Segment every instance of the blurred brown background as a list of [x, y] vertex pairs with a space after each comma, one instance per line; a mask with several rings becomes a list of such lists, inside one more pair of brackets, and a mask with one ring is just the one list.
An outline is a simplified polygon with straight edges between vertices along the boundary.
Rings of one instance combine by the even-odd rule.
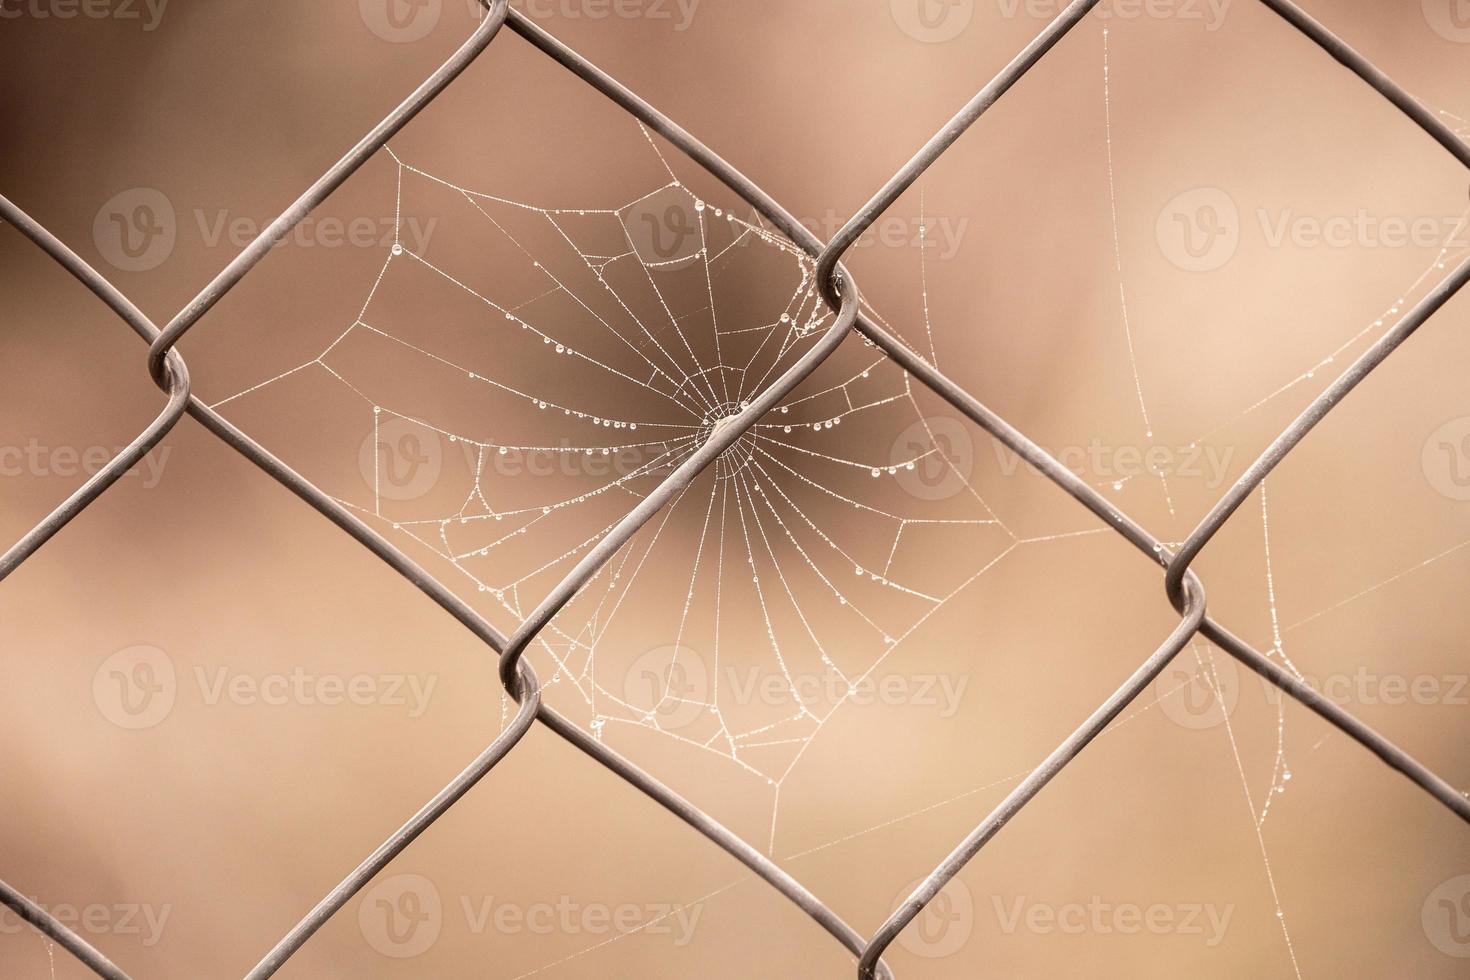
[[[1465, 173], [1413, 125], [1256, 2], [1112, 1], [1082, 23], [909, 193], [850, 264], [872, 306], [917, 347], [932, 345], [940, 367], [1167, 539], [1177, 541], [1279, 430], [1469, 245]], [[187, 418], [139, 473], [119, 483], [2, 586], [0, 876], [57, 912], [90, 910], [78, 929], [136, 977], [240, 976], [330, 887], [497, 734], [506, 710], [490, 653], [397, 575]], [[1463, 977], [1470, 952], [1470, 839], [1453, 816], [1342, 735], [1223, 662], [1229, 724], [1194, 679], [1201, 642], [968, 866], [946, 897], [889, 955], [900, 977]], [[916, 544], [905, 560], [954, 594], [883, 659], [886, 676], [964, 685], [954, 712], [914, 703], [844, 704], [773, 791], [761, 774], [785, 771], [788, 757], [756, 759], [749, 768], [629, 724], [606, 729], [607, 741], [770, 853], [865, 935], [1174, 625], [1156, 569], [1120, 540], [1097, 526], [1075, 503], [966, 426], [954, 443], [976, 493], [936, 504], [885, 481], [873, 501], [1001, 524]], [[447, 55], [473, 27], [467, 3], [4, 2], [0, 190], [92, 261], [160, 323]], [[847, 976], [852, 959], [791, 905], [685, 826], [546, 731], [537, 730], [290, 963], [283, 977], [626, 977]], [[1457, 786], [1470, 785], [1465, 745], [1470, 507], [1465, 299], [1454, 300], [1350, 398], [1268, 480], [1270, 571], [1282, 651], [1297, 668]], [[632, 3], [544, 0], [526, 11], [722, 153], [825, 237], [1057, 12], [1027, 0]], [[13, 229], [0, 237], [0, 533], [14, 541], [78, 484], [88, 448], [121, 446], [158, 411], [142, 343]], [[473, 189], [546, 208], [619, 208], [669, 180], [632, 120], [508, 31], [391, 146], [404, 162]], [[398, 170], [382, 153], [326, 204], [319, 217], [374, 222], [363, 243], [337, 243], [326, 224], [270, 256], [182, 344], [201, 398], [215, 403], [314, 358], [355, 320], [385, 260]], [[1470, 18], [1451, 0], [1318, 0], [1310, 9], [1436, 111], [1469, 117]], [[359, 455], [372, 414], [316, 368], [222, 407], [227, 416], [351, 506], [374, 507]], [[377, 299], [408, 329], [445, 329], [487, 376], [533, 376], [541, 392], [617, 400], [477, 327], [459, 294], [402, 280]], [[1265, 650], [1275, 645], [1260, 495], [1245, 505], [1198, 563], [1214, 614]], [[403, 204], [431, 230], [425, 253], [482, 292], [529, 302], [540, 289], [487, 240], [462, 198], [424, 192]], [[613, 679], [664, 644], [691, 577], [675, 569], [641, 578], [600, 652]], [[364, 350], [352, 369], [486, 437], [505, 435], [500, 408], [461, 399], [417, 362]], [[140, 646], [176, 672], [170, 709], [127, 728], [109, 706], [112, 658]], [[795, 286], [744, 254], [717, 306], [724, 325], [770, 323]], [[299, 676], [378, 684], [363, 703], [211, 694], [218, 679]], [[0, 921], [0, 977], [82, 977], [85, 971], [8, 915]], [[723, 611], [752, 641], [726, 643], [727, 666], [773, 671], [754, 598], [734, 595]], [[910, 415], [846, 427], [826, 451], [883, 464]], [[161, 199], [173, 213], [171, 241], [129, 254], [108, 233]], [[394, 539], [507, 630], [515, 615], [402, 534]], [[376, 911], [407, 893], [430, 906], [417, 934], [384, 932]], [[893, 526], [834, 511], [831, 528], [885, 550]], [[744, 220], [750, 213], [661, 145], [679, 179]], [[593, 533], [620, 510], [610, 503], [543, 539], [547, 548]], [[539, 565], [527, 550], [476, 567], [502, 585]], [[547, 697], [588, 725], [598, 716], [563, 678]], [[1127, 462], [1153, 445], [1171, 450], [1167, 483]], [[678, 524], [661, 547], [689, 562], [700, 532]], [[523, 419], [515, 436], [528, 446], [572, 431]], [[555, 481], [503, 491], [548, 501], [566, 489]], [[527, 582], [522, 612], [567, 568]], [[851, 652], [840, 627], [816, 621], [832, 651]], [[850, 340], [830, 376], [871, 356]], [[920, 393], [923, 416], [954, 414]], [[899, 600], [871, 600], [901, 624]], [[920, 209], [933, 248], [916, 245]]]

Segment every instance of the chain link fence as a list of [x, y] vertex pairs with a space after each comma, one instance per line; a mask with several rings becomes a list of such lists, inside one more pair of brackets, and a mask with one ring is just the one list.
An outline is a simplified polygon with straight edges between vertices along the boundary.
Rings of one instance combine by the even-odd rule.
[[[187, 413], [417, 586], [500, 656], [500, 678], [520, 710], [490, 746], [326, 895], [247, 975], [252, 980], [271, 976], [335, 913], [508, 754], [538, 721], [683, 820], [797, 905], [857, 959], [859, 978], [891, 977], [883, 952], [982, 847], [1136, 698], [1196, 635], [1204, 637], [1363, 746], [1468, 823], [1470, 798], [1207, 614], [1205, 588], [1190, 565], [1273, 468], [1356, 386], [1470, 280], [1470, 259], [1459, 265], [1399, 319], [1273, 441], [1174, 552], [1047, 452], [863, 313], [856, 284], [841, 262], [848, 250], [965, 131], [1100, 2], [1074, 0], [952, 119], [825, 244], [764, 191], [677, 124], [502, 0], [482, 0], [484, 19], [453, 56], [249, 244], [199, 295], [162, 328], [56, 237], [2, 196], [0, 215], [74, 275], [149, 345], [148, 371], [167, 399], [158, 417], [121, 452], [0, 558], [2, 580], [144, 457]], [[176, 346], [201, 318], [279, 242], [479, 56], [506, 27], [664, 137], [745, 201], [816, 263], [818, 287], [836, 317], [801, 359], [720, 427], [591, 549], [511, 635], [506, 637], [450, 590], [375, 531], [192, 394], [188, 369]], [[552, 619], [630, 538], [813, 372], [854, 331], [1045, 476], [1164, 570], [1164, 594], [1180, 617], [1178, 624], [1127, 680], [1008, 795], [909, 895], [870, 939], [858, 933], [770, 858], [542, 701], [539, 681], [523, 654]], [[1391, 102], [1468, 168], [1470, 149], [1445, 125], [1356, 51], [1289, 0], [1260, 1]], [[103, 978], [127, 978], [108, 957], [10, 885], [0, 882], [0, 901]]]

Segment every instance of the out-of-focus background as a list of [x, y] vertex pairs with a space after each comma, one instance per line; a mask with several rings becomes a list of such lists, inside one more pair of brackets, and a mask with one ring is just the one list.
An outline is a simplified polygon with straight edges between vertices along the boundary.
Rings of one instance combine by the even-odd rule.
[[[820, 333], [798, 258], [677, 152], [507, 30], [467, 72], [197, 326], [182, 345], [199, 396], [356, 511], [507, 632], [678, 454]], [[863, 934], [1161, 641], [1175, 623], [1154, 565], [854, 338], [833, 360], [620, 556], [530, 653], [552, 703], [774, 857]], [[1445, 151], [1263, 6], [1248, 0], [1105, 0], [908, 192], [848, 260], [872, 310], [941, 368], [1169, 542], [1180, 540], [1276, 433], [1470, 248], [1466, 173]], [[0, 872], [141, 979], [241, 975], [347, 871], [492, 740], [508, 717], [492, 654], [406, 581], [187, 418], [148, 459], [0, 586]], [[1470, 837], [1450, 813], [1339, 733], [1200, 641], [982, 852], [888, 956], [901, 977], [1456, 977], [1470, 969]], [[163, 322], [474, 29], [473, 5], [457, 0], [283, 3], [3, 0], [0, 187]], [[644, 977], [847, 976], [853, 960], [795, 908], [692, 830], [541, 727], [294, 957], [285, 977]], [[1319, 427], [1234, 518], [1198, 562], [1212, 613], [1461, 787], [1468, 786], [1470, 491], [1467, 300], [1453, 300]], [[538, 0], [518, 7], [690, 129], [826, 238], [1061, 6], [1039, 1]], [[20, 234], [0, 229], [0, 538], [15, 541], [160, 408], [137, 338]], [[1455, 126], [1469, 115], [1470, 17], [1456, 0], [1315, 0], [1309, 9]], [[84, 970], [9, 914], [0, 918], [0, 977], [80, 977]]]

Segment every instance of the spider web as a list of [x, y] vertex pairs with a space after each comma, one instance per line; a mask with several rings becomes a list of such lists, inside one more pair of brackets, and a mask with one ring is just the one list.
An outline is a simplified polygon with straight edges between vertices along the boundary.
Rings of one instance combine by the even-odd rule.
[[[649, 133], [644, 130], [650, 180], [640, 195], [611, 207], [549, 208], [471, 188], [387, 152], [397, 170], [392, 243], [355, 319], [314, 358], [214, 404], [225, 411], [288, 386], [308, 386], [315, 411], [328, 402], [372, 428], [358, 460], [367, 493], [334, 491], [341, 503], [447, 564], [501, 626], [511, 630], [625, 513], [814, 343], [833, 316], [815, 289], [813, 260], [760, 219], [705, 200], [681, 181]], [[603, 739], [622, 729], [657, 734], [728, 763], [777, 789], [833, 712], [854, 698], [877, 698], [875, 671], [896, 645], [978, 573], [929, 560], [938, 548], [971, 550], [986, 569], [1016, 544], [970, 481], [974, 452], [950, 435], [953, 419], [930, 417], [908, 375], [865, 341], [851, 338], [824, 366], [681, 493], [585, 586], [539, 637], [531, 652], [550, 698]], [[446, 214], [429, 248], [415, 241], [414, 208]]]
[[[396, 170], [392, 242], [355, 318], [315, 357], [214, 404], [222, 408], [295, 384], [314, 386], [367, 429], [357, 475], [335, 480], [340, 502], [446, 565], [500, 626], [511, 630], [591, 546], [722, 424], [803, 354], [831, 322], [807, 255], [748, 209], [695, 193], [642, 127], [648, 162], [646, 186], [619, 201], [581, 208], [546, 207], [494, 193], [386, 151]], [[551, 622], [531, 650], [549, 700], [622, 750], [651, 735], [772, 787], [769, 849], [774, 853], [781, 787], [836, 710], [870, 692], [892, 652], [943, 605], [1019, 546], [1095, 530], [1019, 537], [991, 509], [972, 479], [973, 461], [944, 428], [949, 415], [892, 362], [860, 339], [850, 338], [828, 362], [657, 515]], [[1256, 396], [1188, 444], [1191, 449], [1301, 388], [1379, 336], [1460, 250], [1447, 243], [1392, 303], [1283, 383]], [[1253, 787], [1228, 709], [1221, 712], [1291, 969], [1301, 975], [1267, 847], [1266, 821], [1290, 781], [1285, 699], [1277, 699], [1267, 785]], [[1112, 236], [1108, 265], [1117, 276], [1120, 340], [1128, 353], [1129, 391], [1151, 445], [1149, 379], [1140, 370], [1119, 236], [1108, 34], [1104, 28], [1101, 90]], [[1198, 682], [1223, 701], [1219, 668], [1229, 660], [1198, 639], [1178, 660], [1193, 663], [1197, 682], [1167, 674], [1109, 733]], [[1269, 497], [1260, 487], [1262, 594], [1273, 632], [1261, 648], [1300, 678], [1283, 642], [1272, 559]], [[1024, 778], [1023, 771], [788, 856], [791, 861]], [[923, 351], [938, 364], [925, 251], [919, 248]], [[414, 213], [446, 215], [431, 248], [414, 239]], [[1099, 489], [1129, 493], [1132, 478], [1083, 475]], [[1174, 514], [1168, 477], [1160, 473], [1160, 493]], [[929, 561], [935, 553], [970, 555], [965, 561]], [[901, 332], [865, 303], [866, 312], [901, 337]]]

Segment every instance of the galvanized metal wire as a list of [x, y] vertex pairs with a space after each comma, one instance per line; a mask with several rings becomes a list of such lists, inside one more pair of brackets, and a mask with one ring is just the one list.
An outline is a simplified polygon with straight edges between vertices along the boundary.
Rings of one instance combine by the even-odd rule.
[[[1470, 259], [1436, 285], [1280, 434], [1203, 518], [1176, 553], [1031, 440], [862, 312], [855, 281], [841, 263], [850, 246], [990, 107], [1096, 6], [1099, 0], [1074, 0], [858, 211], [828, 243], [824, 243], [751, 180], [650, 104], [502, 0], [480, 0], [487, 14], [463, 46], [270, 225], [161, 330], [89, 264], [9, 200], [0, 196], [0, 215], [64, 267], [148, 343], [147, 371], [167, 397], [163, 410], [129, 445], [0, 558], [0, 582], [120, 478], [188, 414], [418, 587], [499, 656], [501, 681], [520, 709], [505, 730], [451, 782], [396, 830], [320, 901], [247, 973], [247, 980], [269, 978], [365, 885], [472, 788], [539, 722], [674, 814], [793, 902], [857, 958], [859, 978], [892, 977], [881, 955], [947, 883], [1141, 692], [1196, 635], [1203, 636], [1373, 753], [1469, 824], [1470, 799], [1424, 765], [1207, 615], [1205, 588], [1190, 566], [1236, 509], [1335, 406], [1470, 280]], [[378, 533], [191, 394], [189, 373], [176, 345], [283, 238], [490, 46], [504, 26], [656, 131], [740, 197], [816, 261], [819, 288], [834, 314], [833, 323], [802, 358], [704, 442], [585, 555], [509, 638]], [[1165, 595], [1181, 617], [1174, 629], [1129, 677], [944, 858], [867, 940], [787, 872], [698, 807], [546, 705], [525, 651], [560, 609], [660, 510], [825, 361], [851, 332], [858, 332], [958, 411], [1028, 462], [1164, 570]], [[1465, 166], [1470, 167], [1470, 147], [1384, 73], [1290, 0], [1261, 0], [1265, 5], [1391, 102]], [[0, 880], [0, 901], [103, 978], [127, 980], [123, 970], [12, 886]]]

